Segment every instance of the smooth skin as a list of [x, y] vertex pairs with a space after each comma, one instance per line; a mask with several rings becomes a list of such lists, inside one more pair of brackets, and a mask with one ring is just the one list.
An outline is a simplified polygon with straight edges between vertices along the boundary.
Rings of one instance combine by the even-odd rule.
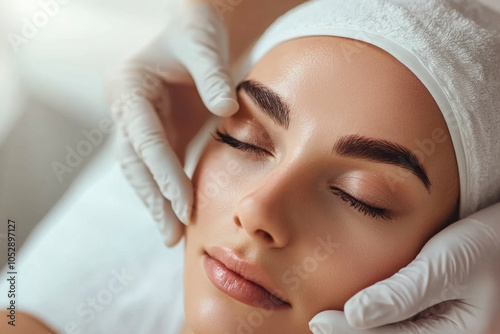
[[[207, 145], [193, 177], [197, 207], [186, 230], [185, 295], [186, 325], [182, 334], [235, 333], [245, 321], [255, 333], [310, 333], [308, 323], [314, 315], [324, 310], [343, 310], [344, 303], [358, 291], [391, 276], [413, 260], [427, 240], [456, 218], [459, 194], [458, 171], [451, 140], [441, 112], [430, 94], [414, 74], [388, 53], [374, 46], [349, 39], [334, 37], [308, 37], [288, 41], [274, 48], [258, 62], [245, 79], [276, 93], [289, 108], [289, 125], [286, 129], [267, 116], [245, 88], [238, 91], [239, 113], [221, 120], [219, 131], [260, 149], [243, 151], [214, 139]], [[203, 252], [210, 246], [229, 247], [246, 259], [264, 268], [292, 307], [285, 310], [266, 310], [241, 303], [218, 290], [208, 279], [203, 266]], [[402, 167], [338, 154], [331, 150], [339, 140], [351, 135], [387, 141], [405, 147], [418, 158], [430, 181], [428, 190], [419, 177]], [[362, 211], [352, 198], [382, 209], [387, 217], [377, 217]], [[319, 240], [330, 240], [336, 251], [318, 257]], [[422, 152], [422, 142], [434, 142], [433, 150]], [[316, 267], [310, 260], [316, 259]]]

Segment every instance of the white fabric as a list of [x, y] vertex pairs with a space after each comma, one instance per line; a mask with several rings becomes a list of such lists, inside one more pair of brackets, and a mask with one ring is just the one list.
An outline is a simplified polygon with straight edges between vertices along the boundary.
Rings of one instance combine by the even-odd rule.
[[453, 142], [458, 164], [461, 190], [460, 217], [464, 217], [499, 200], [500, 193], [500, 38], [497, 30], [500, 23], [500, 15], [488, 14], [493, 20], [484, 20], [483, 12], [488, 10], [474, 0], [314, 0], [294, 8], [276, 21], [257, 43], [236, 78], [241, 79], [255, 63], [277, 44], [299, 37], [323, 35], [345, 37], [363, 41], [378, 46], [391, 54], [405, 65], [422, 81], [434, 98], [445, 117]]
[[[126, 180], [117, 162], [100, 167], [105, 171], [97, 180], [93, 174], [93, 184], [83, 193], [71, 194], [71, 206], [50, 214], [35, 231], [18, 254], [16, 308], [37, 316], [59, 333], [118, 333], [122, 334], [155, 333], [178, 334], [184, 322], [182, 273], [184, 248], [183, 241], [173, 249], [167, 249], [149, 213]], [[2, 279], [0, 286], [0, 307], [4, 310], [8, 303], [6, 293], [8, 289], [6, 280]], [[6, 278], [6, 267], [0, 276]], [[97, 308], [91, 305], [94, 298]]]

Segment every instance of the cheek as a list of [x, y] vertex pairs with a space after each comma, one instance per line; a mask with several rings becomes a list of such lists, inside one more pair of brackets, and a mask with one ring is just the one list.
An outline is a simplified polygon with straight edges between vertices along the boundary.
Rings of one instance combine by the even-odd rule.
[[[420, 240], [407, 238], [401, 228], [401, 235], [396, 234], [389, 236], [382, 235], [377, 231], [360, 227], [353, 221], [353, 227], [336, 237], [332, 231], [332, 238], [337, 243], [332, 253], [327, 255], [325, 260], [317, 261], [318, 265], [314, 266], [303, 261], [302, 266], [302, 275], [307, 275], [300, 287], [301, 303], [300, 307], [312, 317], [317, 313], [326, 310], [343, 310], [346, 301], [363, 289], [391, 276], [410, 263], [418, 253], [421, 246]], [[323, 244], [328, 244], [326, 234], [322, 234]], [[308, 266], [310, 271], [316, 267], [314, 271], [307, 273]]]
[[227, 215], [231, 207], [235, 208], [237, 195], [243, 172], [242, 163], [227, 153], [227, 149], [221, 148], [219, 143], [210, 142], [204, 152], [200, 159], [192, 179], [194, 188], [196, 209], [195, 212], [197, 217], [203, 217], [205, 221], [214, 218], [223, 218], [219, 215]]

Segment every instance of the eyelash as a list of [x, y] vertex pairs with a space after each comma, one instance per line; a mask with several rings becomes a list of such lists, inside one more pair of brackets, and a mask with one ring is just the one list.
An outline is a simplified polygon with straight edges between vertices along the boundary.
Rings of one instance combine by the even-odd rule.
[[216, 130], [216, 132], [211, 134], [213, 138], [217, 141], [244, 152], [250, 152], [255, 154], [259, 156], [273, 156], [270, 152], [260, 147], [244, 142], [238, 140], [226, 133]]
[[[331, 192], [349, 205], [365, 215], [369, 216], [373, 218], [378, 218], [386, 220], [392, 219], [387, 211], [387, 209], [374, 207], [363, 202], [355, 198], [339, 188], [335, 187], [330, 187]], [[260, 156], [272, 156], [272, 154], [266, 150], [257, 146], [247, 143], [238, 140], [226, 133], [216, 130], [216, 132], [211, 134], [213, 138], [217, 141], [239, 150], [256, 154]]]
[[359, 211], [365, 215], [369, 216], [373, 218], [378, 218], [386, 220], [390, 220], [391, 218], [390, 214], [389, 214], [387, 209], [382, 208], [374, 207], [363, 202], [355, 198], [339, 188], [335, 187], [329, 187], [333, 194], [337, 195], [340, 199]]

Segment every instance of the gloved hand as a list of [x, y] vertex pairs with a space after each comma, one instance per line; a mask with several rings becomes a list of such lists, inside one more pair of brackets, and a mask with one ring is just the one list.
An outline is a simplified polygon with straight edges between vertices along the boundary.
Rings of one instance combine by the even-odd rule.
[[184, 172], [181, 162], [185, 154], [185, 149], [190, 140], [203, 124], [193, 110], [179, 110], [171, 107], [176, 103], [181, 105], [181, 97], [172, 93], [174, 86], [194, 83], [206, 108], [217, 116], [230, 116], [239, 109], [229, 67], [229, 53], [227, 32], [218, 15], [210, 5], [203, 3], [192, 3], [182, 8], [181, 12], [175, 13], [162, 33], [147, 47], [125, 64], [113, 78], [109, 85], [109, 100], [112, 115], [118, 126], [120, 146], [119, 157], [125, 174], [137, 193], [151, 212], [168, 246], [174, 245], [182, 238], [183, 228], [181, 221], [187, 225], [193, 201], [193, 191], [191, 182]]
[[315, 316], [309, 323], [311, 331], [315, 334], [454, 334], [462, 333], [473, 334], [499, 333], [499, 327], [494, 332], [490, 326], [498, 316], [500, 300], [500, 202], [451, 225], [432, 238], [425, 246], [413, 262], [393, 276], [361, 291], [352, 297], [345, 305], [344, 312], [336, 311], [325, 311]]

